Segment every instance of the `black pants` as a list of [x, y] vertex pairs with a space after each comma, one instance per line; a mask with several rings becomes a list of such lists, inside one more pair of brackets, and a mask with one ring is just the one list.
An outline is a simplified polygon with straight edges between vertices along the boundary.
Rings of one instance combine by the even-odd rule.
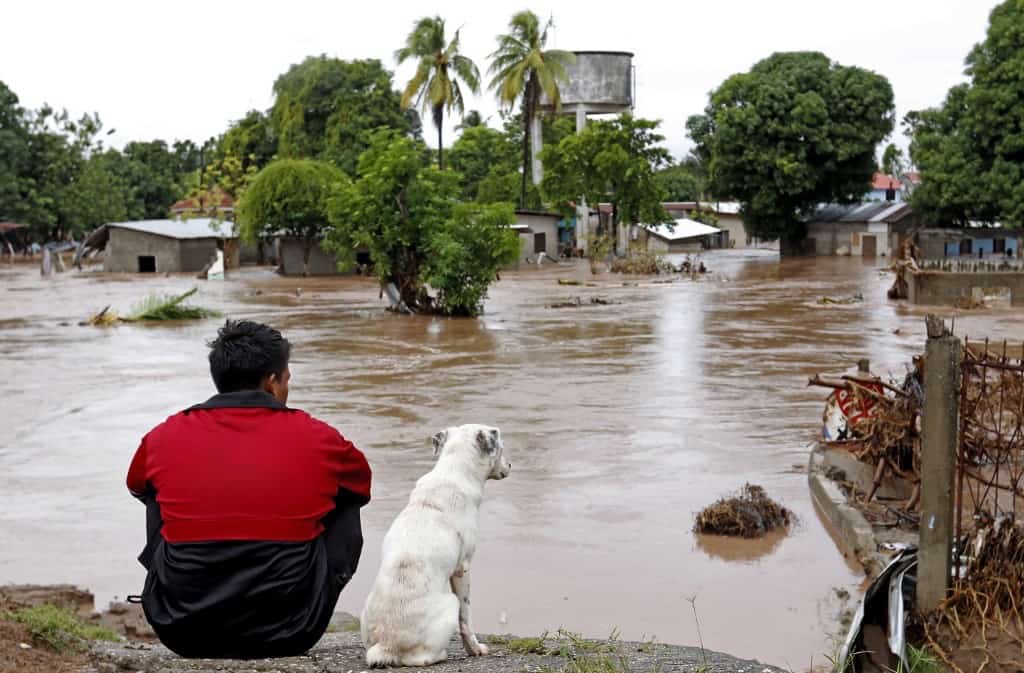
[[148, 571], [142, 602], [147, 618], [162, 642], [175, 653], [185, 657], [248, 659], [300, 655], [314, 645], [326, 630], [342, 589], [355, 573], [362, 547], [359, 505], [338, 498], [335, 509], [322, 519], [324, 530], [320, 537], [307, 543], [252, 542], [166, 543], [160, 534], [162, 523], [159, 505], [151, 498], [146, 500], [147, 545], [139, 559]]

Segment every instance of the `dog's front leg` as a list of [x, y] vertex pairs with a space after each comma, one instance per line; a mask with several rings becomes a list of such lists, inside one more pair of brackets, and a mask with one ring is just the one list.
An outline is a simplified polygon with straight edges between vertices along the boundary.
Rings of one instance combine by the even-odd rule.
[[465, 651], [471, 656], [483, 656], [488, 654], [488, 647], [478, 641], [472, 626], [471, 615], [470, 588], [470, 577], [468, 564], [463, 564], [451, 578], [451, 586], [459, 601], [459, 630]]

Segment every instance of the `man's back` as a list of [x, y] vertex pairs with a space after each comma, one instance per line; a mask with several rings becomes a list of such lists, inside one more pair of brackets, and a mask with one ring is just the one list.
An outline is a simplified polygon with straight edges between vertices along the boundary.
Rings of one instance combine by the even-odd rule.
[[147, 507], [147, 544], [139, 559], [148, 571], [141, 601], [147, 618], [162, 642], [181, 656], [251, 658], [295, 655], [304, 652], [318, 640], [327, 627], [341, 591], [356, 570], [362, 546], [359, 509], [369, 501], [371, 473], [364, 455], [333, 428], [301, 411], [287, 408], [290, 344], [274, 329], [254, 323], [228, 321], [211, 344], [210, 369], [220, 394], [167, 419], [144, 437], [129, 467], [127, 486]]

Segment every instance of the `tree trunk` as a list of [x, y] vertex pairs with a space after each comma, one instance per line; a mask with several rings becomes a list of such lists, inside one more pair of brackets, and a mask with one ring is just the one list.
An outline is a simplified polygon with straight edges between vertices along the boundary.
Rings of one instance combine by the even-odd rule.
[[532, 119], [535, 112], [533, 102], [533, 97], [532, 93], [534, 85], [532, 73], [527, 82], [523, 102], [523, 119], [524, 123], [523, 144], [523, 163], [521, 181], [520, 208], [526, 208], [526, 203], [528, 172], [530, 169], [530, 146]]
[[444, 170], [443, 155], [443, 123], [444, 109], [442, 105], [435, 105], [432, 112], [433, 121], [437, 129], [438, 145], [438, 166], [439, 170]]
[[312, 239], [306, 238], [303, 241], [303, 277], [309, 277], [309, 261], [312, 249]]

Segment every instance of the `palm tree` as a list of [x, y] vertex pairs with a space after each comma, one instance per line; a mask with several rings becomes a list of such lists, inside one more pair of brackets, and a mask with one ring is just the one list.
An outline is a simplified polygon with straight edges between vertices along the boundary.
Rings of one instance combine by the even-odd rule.
[[523, 11], [514, 15], [510, 21], [508, 34], [498, 36], [498, 49], [489, 56], [492, 60], [489, 71], [493, 77], [489, 85], [496, 93], [500, 103], [507, 104], [510, 110], [521, 96], [524, 128], [523, 141], [523, 165], [520, 202], [520, 208], [525, 206], [530, 155], [531, 126], [543, 93], [558, 111], [561, 104], [559, 83], [567, 80], [566, 66], [576, 61], [573, 52], [545, 49], [549, 29], [553, 27], [553, 19], [549, 19], [542, 29], [537, 15], [530, 11]]
[[479, 93], [479, 72], [473, 61], [459, 53], [459, 30], [449, 44], [445, 38], [445, 21], [438, 16], [423, 18], [416, 22], [406, 41], [405, 46], [394, 53], [399, 64], [411, 58], [419, 59], [415, 75], [408, 82], [401, 98], [401, 107], [408, 110], [414, 103], [425, 112], [429, 109], [438, 134], [438, 166], [443, 169], [442, 125], [445, 111], [457, 110], [461, 115], [465, 109], [459, 79], [473, 93]]

